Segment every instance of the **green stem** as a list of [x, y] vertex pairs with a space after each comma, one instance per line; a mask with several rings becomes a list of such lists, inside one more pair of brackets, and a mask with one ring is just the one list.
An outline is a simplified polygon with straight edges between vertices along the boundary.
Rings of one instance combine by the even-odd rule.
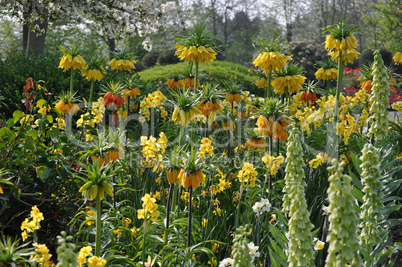
[[195, 74], [194, 85], [194, 89], [197, 89], [198, 85], [198, 78], [199, 74], [198, 76], [199, 68], [199, 63], [197, 60], [195, 63]]
[[145, 246], [146, 235], [147, 227], [146, 218], [144, 218], [144, 222], [143, 229], [144, 227], [143, 231], [144, 230], [143, 238], [142, 253], [142, 261], [144, 267], [145, 265], [145, 257], [146, 259]]
[[74, 75], [73, 68], [71, 68], [70, 83], [70, 96], [74, 95], [73, 94], [73, 85]]
[[[336, 101], [334, 115], [334, 120], [333, 122], [335, 126], [335, 132], [336, 130], [336, 125], [338, 121], [339, 103], [340, 93], [342, 85], [343, 73], [344, 64], [343, 60], [342, 53], [339, 53], [338, 72], [337, 86], [336, 97]], [[334, 151], [339, 149], [338, 142], [338, 137], [336, 133], [334, 133], [335, 142], [334, 143], [335, 147]], [[337, 157], [339, 154], [340, 153], [337, 153]]]
[[189, 188], [189, 204], [188, 209], [189, 207], [188, 222], [188, 228], [187, 243], [187, 247], [190, 248], [191, 244], [191, 236], [192, 218], [192, 197], [193, 189], [191, 185]]
[[89, 102], [89, 107], [90, 107], [94, 106], [92, 104], [93, 95], [94, 85], [94, 80], [91, 80], [90, 94], [88, 104]]
[[185, 129], [185, 125], [183, 124], [182, 123], [180, 127], [179, 140], [179, 146], [182, 146], [183, 145], [184, 133]]
[[169, 231], [169, 222], [170, 216], [171, 200], [173, 192], [174, 186], [174, 185], [172, 182], [170, 185], [168, 196], [166, 210], [166, 222], [165, 239], [165, 244], [167, 244], [168, 237]]
[[240, 194], [238, 202], [238, 205], [236, 213], [235, 224], [235, 225], [236, 230], [239, 226], [239, 217], [240, 209], [241, 199], [243, 192], [243, 183], [242, 181], [240, 188]]
[[272, 68], [269, 72], [268, 76], [268, 80], [267, 95], [270, 99], [272, 96], [271, 82], [272, 76]]
[[100, 194], [98, 194], [95, 200], [96, 202], [96, 232], [95, 251], [95, 256], [99, 257], [100, 256], [101, 242], [101, 228], [102, 230], [101, 221], [101, 201], [99, 195]]

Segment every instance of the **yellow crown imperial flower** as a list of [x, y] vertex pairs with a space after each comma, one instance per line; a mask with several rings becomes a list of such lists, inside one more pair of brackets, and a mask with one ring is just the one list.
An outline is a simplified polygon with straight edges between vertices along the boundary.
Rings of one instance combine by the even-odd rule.
[[206, 46], [192, 46], [188, 47], [178, 44], [175, 46], [177, 50], [176, 54], [181, 60], [185, 60], [188, 62], [192, 61], [193, 62], [198, 62], [200, 63], [209, 62], [215, 59], [216, 59], [216, 53], [213, 48], [209, 47], [209, 48], [204, 47]]
[[356, 27], [354, 26], [349, 26], [348, 23], [341, 20], [337, 25], [330, 27], [327, 31], [331, 34], [326, 37], [325, 46], [327, 50], [332, 51], [327, 55], [330, 55], [332, 59], [338, 62], [341, 53], [342, 56], [342, 61], [345, 63], [349, 63], [355, 60], [360, 53], [357, 52], [355, 48], [358, 46], [357, 41], [352, 32]]
[[290, 94], [295, 93], [293, 92], [298, 92], [302, 90], [302, 86], [304, 82], [306, 79], [306, 77], [299, 75], [293, 75], [295, 76], [291, 76], [277, 77], [272, 83], [272, 84], [275, 90], [275, 93], [282, 95], [286, 92]]
[[328, 69], [320, 68], [320, 70], [319, 68], [315, 74], [315, 76], [317, 79], [324, 80], [336, 80], [338, 75], [338, 71], [337, 68], [332, 68]]
[[394, 56], [393, 55], [393, 60], [395, 63], [396, 64], [402, 64], [402, 53], [400, 52], [396, 52]]
[[101, 66], [100, 65], [100, 69], [90, 69], [90, 66], [88, 65], [86, 65], [80, 74], [88, 80], [93, 80], [100, 81], [103, 77], [103, 76], [106, 72], [104, 68]]
[[287, 61], [292, 59], [291, 57], [287, 56], [284, 55], [277, 51], [273, 52], [266, 52], [260, 53], [257, 57], [253, 62], [255, 66], [260, 68], [265, 74], [268, 74], [270, 70], [278, 71], [282, 69], [283, 67], [287, 65]]

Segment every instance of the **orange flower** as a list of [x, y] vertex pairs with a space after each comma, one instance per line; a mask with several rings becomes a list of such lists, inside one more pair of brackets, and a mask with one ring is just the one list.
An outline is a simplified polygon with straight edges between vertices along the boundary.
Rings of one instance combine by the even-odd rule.
[[182, 181], [182, 184], [185, 189], [189, 188], [190, 186], [195, 189], [199, 187], [200, 183], [204, 182], [205, 178], [205, 175], [200, 171], [191, 172], [187, 172], [183, 169], [181, 169], [179, 175], [178, 174], [178, 179]]
[[108, 92], [104, 95], [103, 100], [104, 98], [104, 105], [110, 107], [116, 106], [120, 106], [123, 104], [125, 104], [125, 102], [124, 98], [119, 95], [115, 94], [110, 93], [112, 92]]
[[308, 101], [312, 101], [310, 102], [315, 103], [317, 100], [316, 94], [312, 92], [308, 91], [307, 91], [303, 93], [301, 97], [301, 100], [307, 103]]
[[133, 97], [141, 95], [139, 88], [134, 88], [130, 89], [123, 89], [124, 97]]
[[262, 138], [258, 138], [254, 139], [248, 139], [246, 143], [245, 142], [245, 146], [249, 147], [251, 149], [262, 149], [262, 148], [267, 146], [265, 142]]

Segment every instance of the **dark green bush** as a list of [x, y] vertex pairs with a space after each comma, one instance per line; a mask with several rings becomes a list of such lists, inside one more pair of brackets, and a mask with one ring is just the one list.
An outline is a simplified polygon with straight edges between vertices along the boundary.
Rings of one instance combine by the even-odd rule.
[[[69, 90], [70, 82], [70, 72], [63, 72], [63, 69], [58, 68], [61, 56], [54, 53], [45, 53], [45, 56], [34, 54], [27, 57], [26, 56], [24, 51], [11, 55], [4, 60], [0, 60], [0, 76], [1, 92], [4, 99], [2, 104], [0, 107], [0, 114], [5, 118], [11, 117], [13, 112], [18, 109], [19, 110], [26, 111], [22, 101], [25, 97], [23, 93], [23, 88], [28, 78], [32, 77], [35, 83], [40, 80], [45, 81], [45, 86], [51, 94], [50, 99], [51, 102], [55, 101], [55, 98], [60, 92]], [[77, 91], [77, 95], [86, 96], [91, 84], [83, 78], [78, 73], [75, 73], [74, 86], [74, 90]]]
[[[363, 51], [361, 55], [359, 57], [359, 62], [360, 66], [365, 65], [367, 65], [374, 60], [373, 51], [375, 50], [371, 49], [366, 49], [368, 50]], [[393, 57], [392, 53], [388, 50], [384, 49], [381, 49], [380, 52], [381, 55], [385, 66], [389, 66], [394, 63], [393, 62], [392, 57]]]
[[179, 58], [175, 55], [176, 49], [170, 49], [160, 54], [157, 60], [157, 62], [161, 65], [175, 64], [180, 62]]
[[148, 52], [142, 59], [141, 61], [144, 66], [148, 68], [152, 67], [153, 66], [157, 63], [158, 58], [160, 54], [160, 52], [152, 50], [153, 51]]
[[303, 67], [305, 71], [305, 75], [307, 79], [312, 80], [316, 79], [314, 74], [319, 67], [315, 65], [324, 58], [326, 57], [327, 52], [324, 50], [323, 45], [313, 43], [301, 42], [293, 42], [290, 44], [292, 51], [291, 56], [293, 60]]
[[[234, 82], [243, 86], [245, 90], [257, 95], [263, 95], [263, 91], [257, 89], [253, 82], [259, 78], [253, 72], [249, 72], [247, 68], [239, 64], [223, 61], [214, 61], [209, 64], [200, 64], [200, 83], [211, 82], [215, 82], [221, 84], [225, 82]], [[187, 65], [187, 63], [182, 62], [174, 65], [159, 66], [155, 66], [149, 69], [139, 72], [141, 79], [145, 82], [149, 83], [154, 81], [164, 83], [174, 73], [184, 73]]]

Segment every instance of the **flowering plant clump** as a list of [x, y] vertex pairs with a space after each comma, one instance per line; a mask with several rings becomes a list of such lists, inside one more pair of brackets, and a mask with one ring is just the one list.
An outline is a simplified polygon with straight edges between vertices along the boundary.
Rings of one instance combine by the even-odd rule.
[[241, 170], [238, 172], [237, 177], [241, 183], [250, 183], [251, 186], [254, 186], [257, 178], [258, 173], [253, 164], [247, 162], [243, 162], [243, 166]]
[[334, 61], [338, 62], [341, 55], [343, 62], [348, 63], [353, 62], [357, 57], [359, 53], [355, 49], [358, 45], [356, 40], [352, 32], [357, 26], [351, 26], [346, 22], [341, 20], [337, 25], [331, 27], [327, 30], [330, 34], [326, 38], [325, 44], [325, 48], [331, 51], [329, 54]]
[[38, 209], [36, 205], [34, 206], [33, 206], [31, 211], [30, 214], [30, 218], [26, 218], [21, 224], [21, 230], [23, 231], [21, 234], [24, 242], [27, 238], [29, 233], [34, 233], [35, 231], [40, 229], [40, 223], [43, 219], [44, 221], [43, 213]]
[[302, 90], [302, 86], [307, 78], [303, 75], [302, 77], [303, 69], [298, 66], [298, 64], [291, 62], [288, 66], [279, 71], [275, 72], [274, 81], [273, 79], [272, 85], [275, 90], [275, 93], [282, 95], [285, 94], [291, 94]]
[[115, 56], [112, 60], [110, 60], [108, 64], [113, 70], [122, 71], [126, 71], [130, 72], [133, 69], [135, 69], [135, 62], [133, 58], [132, 60], [132, 55], [126, 50], [124, 50], [119, 53], [114, 53], [114, 57]]
[[70, 69], [83, 69], [86, 65], [85, 60], [79, 54], [79, 50], [75, 47], [75, 43], [74, 43], [71, 48], [58, 47], [60, 48], [60, 49], [63, 53], [63, 55], [60, 62], [59, 67], [66, 71]]
[[31, 259], [35, 259], [36, 262], [40, 264], [40, 266], [46, 267], [55, 266], [53, 262], [51, 261], [50, 260], [52, 256], [53, 255], [49, 253], [49, 250], [45, 244], [38, 244], [35, 242], [34, 241], [33, 246], [36, 247], [35, 252], [35, 254], [31, 256]]
[[152, 197], [148, 194], [145, 194], [141, 199], [143, 203], [142, 204], [142, 209], [137, 210], [137, 215], [138, 219], [147, 219], [151, 218], [152, 222], [156, 222], [160, 214], [158, 210], [158, 206], [156, 203], [156, 199]]
[[271, 204], [268, 199], [261, 198], [261, 202], [257, 202], [254, 204], [252, 208], [254, 212], [258, 215], [260, 215], [264, 212], [269, 212], [271, 208]]

